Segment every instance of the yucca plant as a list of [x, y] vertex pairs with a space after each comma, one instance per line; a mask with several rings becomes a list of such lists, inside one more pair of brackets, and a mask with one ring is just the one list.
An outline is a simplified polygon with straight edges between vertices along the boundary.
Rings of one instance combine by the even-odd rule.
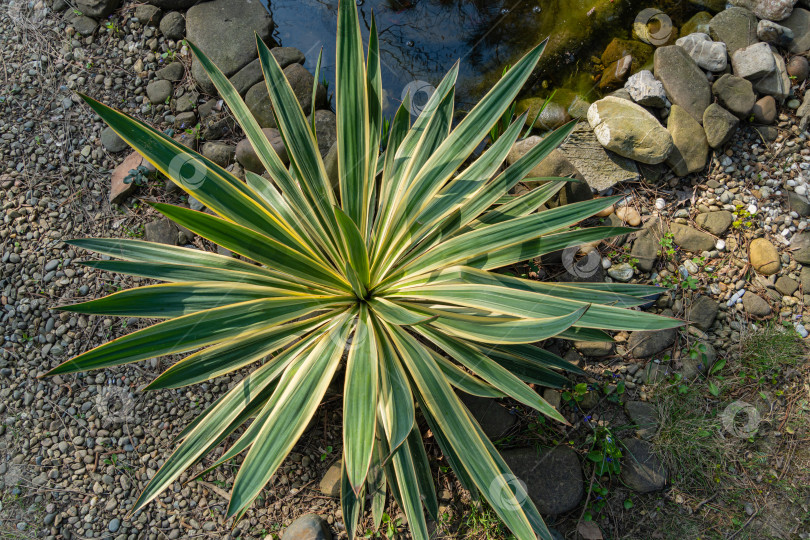
[[124, 239], [81, 239], [71, 244], [119, 259], [85, 262], [90, 267], [165, 281], [63, 308], [91, 314], [167, 319], [83, 353], [51, 370], [51, 375], [109, 367], [160, 356], [195, 351], [155, 378], [148, 389], [180, 388], [250, 366], [254, 369], [183, 430], [176, 449], [146, 487], [131, 511], [139, 510], [225, 440], [234, 441], [212, 467], [244, 454], [232, 491], [227, 516], [242, 517], [301, 436], [340, 366], [344, 365], [342, 491], [343, 516], [352, 537], [365, 504], [370, 501], [374, 526], [379, 525], [388, 489], [407, 516], [413, 538], [427, 538], [424, 510], [435, 519], [438, 507], [416, 408], [463, 485], [487, 498], [518, 539], [550, 536], [539, 514], [455, 391], [482, 396], [509, 397], [563, 423], [565, 419], [526, 383], [560, 388], [568, 382], [558, 371], [579, 369], [533, 344], [555, 336], [565, 339], [611, 340], [605, 329], [654, 330], [678, 325], [675, 320], [631, 310], [657, 291], [654, 287], [599, 283], [542, 283], [495, 272], [499, 268], [571, 246], [630, 232], [618, 227], [573, 228], [578, 222], [615, 203], [616, 198], [603, 198], [534, 213], [569, 180], [552, 178], [523, 196], [508, 198], [508, 192], [573, 130], [572, 123], [558, 130], [509, 167], [502, 166], [526, 119], [520, 116], [479, 158], [460, 170], [508, 107], [533, 70], [545, 44], [535, 47], [451, 130], [457, 64], [442, 81], [412, 126], [407, 98], [392, 121], [384, 155], [379, 152], [382, 121], [380, 63], [376, 27], [372, 21], [366, 62], [354, 1], [339, 2], [336, 92], [339, 184], [333, 189], [318, 151], [315, 132], [265, 43], [256, 42], [273, 109], [292, 164], [285, 168], [229, 80], [193, 44], [189, 44], [251, 142], [272, 180], [247, 172], [246, 183], [158, 131], [85, 96], [87, 103], [125, 140], [179, 186], [209, 208], [214, 215], [167, 204], [151, 204], [156, 210], [193, 232], [243, 257], [232, 258], [204, 251]]

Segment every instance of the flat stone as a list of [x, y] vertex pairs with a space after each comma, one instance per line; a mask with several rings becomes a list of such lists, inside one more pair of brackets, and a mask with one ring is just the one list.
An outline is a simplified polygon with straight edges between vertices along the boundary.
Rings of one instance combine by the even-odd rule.
[[780, 23], [793, 31], [794, 37], [790, 45], [790, 51], [795, 54], [801, 54], [810, 50], [810, 11], [800, 8], [795, 8], [790, 16]]
[[635, 239], [632, 246], [631, 253], [631, 257], [638, 260], [637, 266], [641, 271], [648, 272], [652, 271], [658, 255], [659, 244], [651, 234], [645, 234]]
[[803, 247], [793, 252], [793, 257], [795, 261], [801, 264], [806, 265], [810, 265], [810, 247]]
[[573, 343], [575, 349], [584, 356], [598, 358], [612, 355], [614, 351], [614, 342], [602, 342], [578, 341]]
[[669, 102], [662, 83], [655, 78], [651, 71], [647, 70], [643, 70], [630, 76], [624, 86], [634, 101], [640, 105], [650, 107], [661, 108], [666, 107]]
[[318, 515], [310, 513], [299, 517], [286, 528], [282, 536], [282, 540], [332, 540], [333, 536], [326, 521]]
[[658, 414], [655, 406], [648, 402], [636, 401], [628, 401], [625, 405], [625, 409], [630, 419], [636, 428], [636, 435], [641, 438], [647, 440], [651, 440], [658, 430]]
[[586, 122], [577, 125], [574, 131], [569, 137], [559, 148], [563, 155], [583, 177], [589, 186], [597, 192], [605, 190], [618, 183], [636, 181], [640, 178], [637, 166], [633, 160], [606, 150], [599, 142]]
[[742, 298], [742, 303], [746, 313], [757, 318], [763, 318], [769, 316], [772, 311], [770, 306], [764, 299], [750, 291], [747, 291]]
[[111, 127], [107, 127], [102, 130], [100, 137], [102, 145], [108, 152], [115, 153], [120, 152], [130, 147]]
[[776, 290], [780, 292], [784, 296], [791, 296], [799, 287], [799, 282], [787, 276], [782, 276], [777, 279], [775, 286]]
[[777, 248], [765, 238], [757, 238], [750, 243], [749, 250], [749, 261], [754, 270], [763, 275], [772, 275], [776, 273], [780, 270], [781, 266], [779, 254]]
[[801, 285], [803, 293], [808, 294], [810, 291], [810, 267], [805, 266], [802, 270], [800, 274]]
[[729, 56], [739, 49], [757, 43], [757, 17], [750, 10], [739, 7], [730, 7], [717, 14], [709, 24], [709, 33], [713, 40], [725, 42]]
[[178, 229], [174, 222], [166, 218], [161, 218], [145, 224], [145, 239], [150, 242], [160, 243], [170, 245], [177, 245], [178, 241]]
[[505, 435], [517, 422], [517, 418], [513, 415], [503, 406], [494, 399], [475, 396], [467, 394], [460, 394], [460, 398], [475, 419], [480, 425], [486, 436], [493, 440], [498, 439]]
[[649, 493], [663, 489], [666, 484], [668, 472], [662, 462], [655, 454], [653, 445], [649, 442], [638, 439], [623, 440], [625, 448], [623, 452], [621, 478], [625, 484], [633, 490], [640, 493]]
[[677, 105], [672, 105], [667, 122], [667, 128], [673, 140], [673, 149], [665, 161], [676, 175], [681, 176], [701, 171], [705, 168], [709, 153], [709, 145], [703, 127], [684, 109]]
[[725, 43], [712, 41], [710, 37], [704, 33], [694, 33], [680, 38], [676, 41], [676, 45], [682, 47], [697, 64], [697, 65], [706, 70], [716, 72], [724, 71], [727, 66], [727, 51]]
[[330, 497], [340, 497], [341, 483], [342, 473], [340, 460], [330, 466], [321, 480], [319, 484], [320, 492], [324, 495]]
[[83, 15], [75, 16], [71, 21], [71, 24], [78, 34], [85, 36], [89, 36], [95, 31], [98, 26], [98, 24], [96, 20]]
[[663, 162], [672, 150], [673, 145], [671, 135], [652, 114], [636, 103], [609, 96], [592, 104], [588, 111], [588, 121], [598, 140], [605, 148], [620, 155], [643, 163], [654, 164]]
[[721, 105], [728, 110], [740, 118], [747, 118], [753, 108], [756, 101], [756, 95], [754, 92], [752, 83], [746, 79], [729, 74], [725, 74], [713, 83], [712, 90]]
[[[527, 493], [542, 515], [556, 515], [563, 514], [577, 507], [583, 498], [585, 491], [581, 466], [577, 453], [565, 445], [549, 449], [537, 450], [533, 448], [511, 449], [502, 452], [502, 456], [514, 475], [525, 484]], [[488, 495], [493, 500], [498, 501], [498, 493]], [[501, 489], [510, 489], [509, 485], [504, 485]]]
[[793, 33], [791, 29], [771, 21], [765, 20], [760, 20], [757, 27], [757, 35], [760, 40], [775, 46], [785, 48], [789, 47], [793, 40]]
[[727, 231], [733, 222], [733, 215], [730, 211], [723, 210], [698, 214], [695, 220], [696, 224], [703, 229], [716, 236], [720, 236]]
[[[186, 14], [186, 35], [229, 78], [257, 57], [256, 36], [263, 41], [272, 42], [273, 19], [267, 9], [259, 2], [248, 0], [215, 0], [192, 6]], [[195, 80], [205, 92], [211, 94], [215, 93], [215, 88], [198, 61], [192, 61], [192, 74]]]
[[627, 343], [627, 347], [628, 353], [637, 358], [645, 358], [659, 353], [673, 345], [677, 336], [677, 329], [662, 329], [664, 330], [642, 331], [635, 331], [630, 334]]
[[784, 19], [790, 15], [797, 0], [728, 0], [731, 5], [749, 9], [759, 18], [774, 21], [779, 21]]
[[790, 93], [792, 83], [787, 71], [783, 56], [777, 52], [772, 51], [776, 67], [776, 71], [766, 76], [754, 81], [754, 89], [759, 93], [773, 96], [776, 99], [781, 101], [787, 98]]
[[714, 249], [716, 241], [712, 235], [689, 226], [672, 222], [669, 226], [673, 236], [674, 242], [680, 247], [687, 251], [695, 253], [700, 253], [704, 251], [710, 251]]
[[172, 82], [165, 80], [156, 80], [149, 83], [146, 88], [147, 96], [149, 100], [152, 104], [156, 104], [165, 103], [171, 94], [172, 92]]
[[776, 71], [776, 64], [769, 44], [765, 43], [757, 43], [746, 47], [739, 49], [732, 54], [732, 64], [735, 75], [751, 80], [758, 80]]
[[693, 325], [704, 331], [708, 331], [713, 324], [719, 310], [719, 305], [715, 300], [707, 296], [700, 296], [693, 301], [687, 313], [686, 319]]
[[739, 124], [739, 118], [716, 103], [712, 103], [704, 113], [703, 124], [707, 140], [709, 144], [712, 148], [721, 148], [730, 140]]
[[794, 191], [788, 191], [788, 206], [791, 211], [797, 212], [800, 216], [805, 217], [810, 216], [810, 200], [807, 196], [798, 194]]
[[701, 124], [703, 120], [703, 113], [711, 102], [711, 91], [709, 83], [705, 75], [701, 69], [681, 46], [674, 45], [659, 48], [655, 51], [654, 60], [654, 75], [662, 82], [668, 97], [671, 102], [682, 107]]
[[765, 96], [757, 101], [751, 111], [754, 117], [754, 121], [761, 124], [773, 124], [776, 120], [777, 116], [776, 101], [772, 96]]
[[202, 155], [224, 168], [228, 166], [233, 161], [235, 153], [235, 147], [229, 144], [220, 142], [207, 142], [202, 145], [201, 151]]
[[182, 80], [185, 74], [185, 68], [183, 64], [179, 62], [173, 62], [158, 70], [155, 74], [157, 78], [175, 82]]
[[[575, 177], [582, 179], [580, 174], [559, 149], [555, 149], [543, 160], [528, 173], [524, 182], [528, 181], [532, 178], [559, 177]], [[535, 135], [515, 142], [509, 152], [506, 160], [509, 165], [513, 164], [521, 158], [540, 142], [544, 139]]]
[[109, 197], [110, 203], [119, 204], [125, 200], [136, 188], [136, 184], [132, 183], [125, 183], [124, 179], [128, 176], [130, 171], [139, 167], [144, 160], [138, 152], [133, 152], [124, 159], [124, 161], [113, 170], [111, 178], [111, 184]]

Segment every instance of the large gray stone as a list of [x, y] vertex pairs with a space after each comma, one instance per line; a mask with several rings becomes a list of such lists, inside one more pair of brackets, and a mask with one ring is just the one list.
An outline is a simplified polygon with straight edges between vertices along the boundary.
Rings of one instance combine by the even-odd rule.
[[[262, 81], [257, 83], [248, 90], [245, 96], [245, 103], [259, 124], [263, 127], [276, 127], [272, 104], [267, 89], [266, 83]], [[283, 71], [305, 115], [309, 115], [312, 109], [312, 90], [314, 78], [302, 65], [294, 63], [286, 67]], [[326, 88], [319, 84], [316, 97], [315, 110], [326, 104]]]
[[639, 177], [638, 168], [634, 161], [604, 149], [586, 122], [577, 125], [574, 131], [569, 137], [559, 148], [564, 156], [583, 177], [589, 186], [596, 191], [603, 191], [618, 183], [623, 182], [637, 181]]
[[700, 171], [705, 167], [709, 152], [709, 147], [703, 127], [684, 109], [677, 105], [672, 105], [667, 122], [667, 128], [673, 139], [673, 149], [667, 159], [667, 163], [676, 175], [681, 176]]
[[790, 51], [795, 54], [800, 54], [810, 50], [810, 11], [800, 8], [796, 8], [790, 16], [781, 22], [783, 26], [790, 28], [794, 35], [793, 40], [790, 45]]
[[676, 45], [682, 47], [699, 66], [704, 69], [715, 72], [720, 72], [726, 69], [727, 65], [727, 49], [725, 43], [712, 41], [709, 36], [703, 33], [694, 33], [678, 39]]
[[777, 67], [769, 44], [761, 42], [737, 50], [732, 55], [732, 63], [735, 75], [751, 80], [758, 80], [776, 71]]
[[[581, 178], [580, 174], [559, 149], [555, 149], [543, 160], [527, 174], [527, 178], [562, 177], [576, 177]], [[535, 135], [515, 142], [507, 156], [506, 160], [509, 165], [513, 164], [527, 153], [535, 146], [543, 140], [543, 138]]]
[[[186, 15], [186, 36], [199, 47], [226, 76], [231, 76], [257, 57], [256, 33], [261, 41], [270, 42], [273, 28], [272, 18], [261, 2], [249, 0], [215, 0], [191, 6]], [[193, 61], [192, 66], [192, 75], [202, 89], [211, 94], [215, 93], [215, 88], [198, 61]]]
[[555, 129], [571, 119], [564, 107], [558, 103], [550, 102], [538, 97], [524, 98], [516, 103], [516, 114], [520, 115], [527, 111], [526, 124], [527, 126], [531, 124], [533, 128], [547, 130]]
[[674, 45], [656, 49], [654, 56], [654, 74], [662, 82], [670, 101], [684, 108], [697, 122], [702, 123], [704, 112], [711, 102], [711, 91], [709, 83], [705, 75], [701, 69], [681, 46]]
[[[513, 473], [525, 486], [527, 493], [542, 515], [559, 515], [576, 508], [584, 495], [584, 488], [582, 470], [577, 453], [569, 447], [559, 446], [551, 449], [538, 450], [531, 448], [513, 449], [502, 452], [502, 456]], [[488, 493], [488, 499], [494, 502], [499, 501], [500, 489], [510, 489], [507, 485], [500, 486], [496, 485], [491, 487], [496, 493]]]
[[159, 28], [162, 34], [168, 39], [175, 40], [179, 40], [184, 37], [186, 25], [184, 16], [180, 13], [176, 11], [172, 11], [165, 15], [161, 20], [159, 24]]
[[747, 291], [742, 298], [742, 303], [746, 313], [757, 318], [762, 318], [766, 317], [772, 313], [772, 310], [770, 306], [764, 299], [750, 291]]
[[319, 151], [322, 157], [326, 155], [330, 149], [337, 141], [336, 115], [331, 110], [321, 109], [315, 112], [315, 126]]
[[[229, 79], [239, 93], [243, 96], [254, 85], [259, 82], [264, 80], [263, 74], [261, 68], [260, 60], [256, 58], [240, 70]], [[292, 47], [275, 47], [271, 49], [271, 53], [282, 69], [294, 63], [304, 64], [305, 59], [303, 53], [297, 49]]]
[[728, 0], [731, 5], [745, 8], [750, 10], [759, 18], [774, 21], [780, 21], [786, 18], [790, 15], [797, 0]]
[[709, 24], [709, 32], [712, 39], [724, 42], [730, 55], [740, 48], [746, 47], [757, 42], [757, 17], [750, 10], [739, 7], [732, 7], [717, 14]]
[[649, 442], [638, 439], [623, 440], [625, 447], [623, 451], [621, 478], [626, 485], [635, 491], [641, 493], [647, 493], [663, 489], [666, 484], [668, 473], [660, 459], [655, 455], [653, 445]]
[[756, 95], [753, 89], [752, 83], [748, 80], [727, 73], [715, 81], [712, 86], [712, 90], [721, 105], [728, 110], [740, 118], [747, 118], [751, 112], [756, 101]]
[[734, 115], [716, 103], [712, 103], [705, 111], [703, 121], [704, 128], [708, 142], [711, 147], [716, 149], [725, 145], [732, 137], [739, 123], [739, 118]]
[[786, 68], [782, 55], [775, 51], [772, 51], [776, 70], [770, 74], [754, 81], [754, 88], [758, 93], [772, 96], [779, 101], [783, 101], [790, 93], [792, 83]]
[[120, 152], [130, 147], [111, 127], [107, 127], [102, 130], [100, 137], [102, 145], [107, 151], [114, 153]]
[[[248, 139], [244, 139], [237, 144], [235, 152], [235, 159], [247, 170], [260, 174], [265, 170], [256, 152]], [[264, 128], [262, 131], [272, 147], [278, 155], [282, 162], [285, 166], [289, 164], [289, 158], [281, 136], [277, 129], [270, 128]]]
[[670, 134], [651, 113], [636, 103], [614, 97], [608, 96], [592, 104], [588, 111], [588, 121], [598, 140], [605, 148], [625, 157], [644, 163], [651, 164], [661, 163], [667, 158], [673, 147], [672, 138]]

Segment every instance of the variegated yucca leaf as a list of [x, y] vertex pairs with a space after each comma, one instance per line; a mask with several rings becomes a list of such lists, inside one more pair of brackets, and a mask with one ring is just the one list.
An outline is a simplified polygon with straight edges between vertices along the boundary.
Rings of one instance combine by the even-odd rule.
[[87, 104], [155, 167], [211, 210], [211, 214], [155, 202], [153, 208], [196, 234], [241, 256], [233, 258], [194, 249], [118, 239], [77, 239], [73, 245], [114, 258], [86, 263], [90, 267], [163, 281], [62, 309], [95, 314], [165, 319], [79, 355], [50, 370], [53, 375], [109, 367], [170, 354], [191, 353], [161, 374], [148, 389], [178, 388], [249, 367], [254, 369], [177, 436], [177, 447], [143, 491], [132, 512], [142, 508], [239, 429], [244, 428], [213, 467], [242, 455], [227, 514], [241, 518], [302, 435], [338, 369], [345, 365], [343, 405], [342, 509], [351, 538], [363, 513], [370, 506], [375, 528], [380, 522], [388, 490], [406, 514], [413, 538], [428, 538], [424, 511], [435, 518], [438, 508], [420, 425], [427, 426], [463, 485], [491, 500], [495, 511], [518, 539], [551, 538], [530, 498], [501, 487], [510, 470], [457, 395], [457, 390], [485, 397], [509, 397], [563, 423], [565, 419], [528, 384], [559, 388], [568, 384], [562, 372], [582, 371], [535, 344], [547, 338], [611, 340], [607, 330], [655, 330], [678, 326], [677, 321], [635, 310], [657, 291], [653, 287], [604, 283], [542, 283], [499, 273], [495, 270], [574, 245], [629, 233], [622, 227], [575, 228], [578, 223], [616, 202], [610, 197], [536, 211], [571, 179], [540, 178], [541, 187], [517, 197], [508, 193], [572, 132], [573, 122], [560, 128], [507, 168], [505, 159], [527, 118], [519, 117], [483, 154], [472, 160], [473, 152], [502, 117], [532, 72], [546, 44], [531, 49], [453, 129], [453, 100], [458, 64], [443, 79], [412, 125], [408, 96], [392, 120], [387, 141], [381, 141], [382, 114], [379, 46], [373, 17], [367, 53], [364, 48], [354, 1], [341, 0], [338, 11], [336, 100], [339, 185], [332, 186], [318, 148], [316, 134], [268, 47], [257, 38], [258, 53], [275, 115], [291, 164], [285, 168], [228, 78], [192, 43], [188, 44], [247, 136], [268, 173], [266, 178], [248, 172], [246, 182], [152, 128], [85, 96]]

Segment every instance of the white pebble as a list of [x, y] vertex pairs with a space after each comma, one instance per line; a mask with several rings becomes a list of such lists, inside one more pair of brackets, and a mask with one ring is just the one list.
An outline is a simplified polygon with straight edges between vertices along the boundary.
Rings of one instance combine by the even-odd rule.
[[726, 245], [725, 241], [722, 239], [718, 239], [715, 245], [717, 250], [719, 251], [723, 251], [725, 249]]
[[794, 190], [796, 194], [804, 196], [807, 192], [807, 187], [804, 185], [797, 185]]
[[609, 258], [605, 257], [604, 256], [601, 260], [601, 264], [603, 268], [603, 269], [607, 269], [611, 267], [612, 263]]
[[752, 204], [751, 203], [748, 207], [748, 212], [752, 214], [756, 214], [757, 210], [758, 210], [756, 205]]
[[666, 201], [662, 198], [657, 198], [655, 202], [655, 208], [659, 210], [663, 210], [666, 206]]
[[806, 338], [810, 334], [806, 328], [801, 324], [799, 323], [795, 323], [795, 327], [796, 331], [800, 334], [802, 338]]

